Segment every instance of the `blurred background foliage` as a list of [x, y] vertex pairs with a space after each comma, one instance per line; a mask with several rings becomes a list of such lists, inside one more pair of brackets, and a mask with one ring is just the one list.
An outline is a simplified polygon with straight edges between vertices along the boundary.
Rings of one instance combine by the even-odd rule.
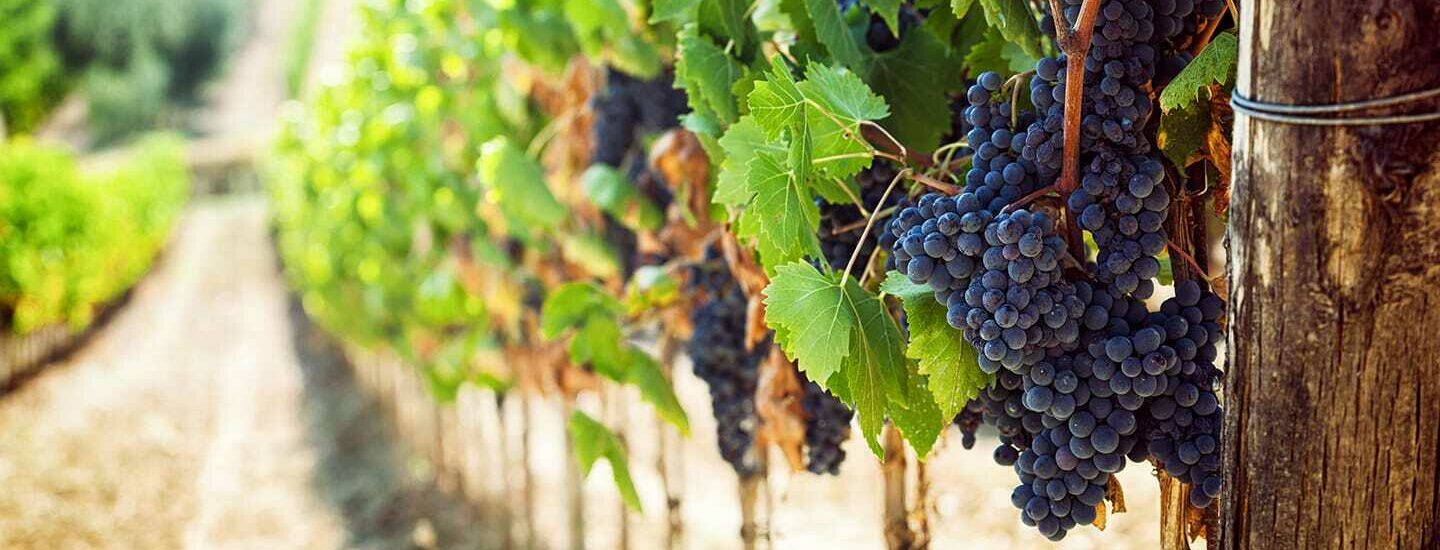
[[142, 139], [133, 153], [113, 168], [81, 169], [71, 153], [22, 138], [0, 143], [0, 260], [0, 331], [23, 333], [52, 323], [67, 323], [77, 329], [89, 323], [100, 306], [119, 296], [144, 274], [165, 243], [189, 193], [189, 178], [179, 140], [161, 136]]
[[65, 88], [61, 63], [52, 46], [51, 35], [55, 20], [56, 8], [50, 0], [0, 0], [0, 113], [9, 132], [26, 132], [38, 125], [48, 111], [60, 100]]
[[243, 36], [249, 13], [249, 0], [0, 0], [0, 79], [0, 107], [9, 133], [34, 132], [47, 114], [73, 90], [80, 93], [89, 108], [88, 121], [94, 144], [108, 145], [159, 127], [182, 127], [173, 111], [194, 105], [206, 82], [221, 71], [225, 60]]

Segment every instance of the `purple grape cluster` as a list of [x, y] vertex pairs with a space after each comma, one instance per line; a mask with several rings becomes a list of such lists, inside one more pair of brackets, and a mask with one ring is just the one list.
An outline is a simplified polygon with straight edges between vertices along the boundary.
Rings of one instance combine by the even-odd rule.
[[[992, 374], [1002, 369], [1018, 371], [1041, 360], [1047, 350], [1075, 343], [1079, 336], [1079, 322], [1087, 306], [1085, 298], [1077, 295], [1077, 285], [1064, 280], [1060, 260], [1065, 253], [1065, 242], [1054, 234], [1056, 224], [1048, 215], [1020, 209], [994, 217], [981, 232], [980, 265], [963, 293], [951, 293], [946, 302], [948, 323], [964, 330], [967, 338], [980, 350], [980, 369]], [[1088, 284], [1080, 283], [1084, 293], [1089, 294]], [[961, 253], [971, 252], [961, 241]]]
[[813, 382], [805, 380], [805, 393], [801, 402], [802, 408], [806, 414], [806, 431], [805, 435], [807, 458], [806, 469], [812, 473], [819, 475], [838, 475], [840, 466], [846, 456], [842, 445], [850, 436], [850, 423], [854, 415], [854, 411]]
[[746, 333], [747, 301], [739, 285], [717, 254], [711, 254], [711, 260], [692, 269], [690, 284], [695, 289], [704, 291], [712, 299], [693, 312], [691, 319], [695, 328], [687, 349], [696, 375], [707, 384], [716, 421], [717, 441], [721, 455], [742, 478], [759, 473], [759, 455], [754, 446], [755, 431], [760, 424], [755, 401], [759, 365], [769, 351], [768, 343], [747, 350], [744, 339]]
[[[965, 447], [972, 447], [979, 424], [995, 425], [1001, 439], [993, 459], [1014, 469], [1020, 482], [1011, 496], [1023, 522], [1056, 541], [1076, 526], [1093, 523], [1113, 476], [1129, 462], [1152, 461], [1191, 487], [1190, 504], [1208, 507], [1219, 495], [1218, 450], [1222, 411], [1216, 390], [1221, 373], [1214, 363], [1224, 302], [1194, 281], [1182, 281], [1158, 311], [1149, 311], [1142, 300], [1153, 295], [1168, 239], [1164, 227], [1171, 199], [1165, 168], [1146, 133], [1153, 131], [1153, 107], [1148, 92], [1155, 77], [1159, 44], [1175, 34], [1157, 35], [1156, 19], [1174, 13], [1140, 0], [1111, 0], [1103, 4], [1090, 52], [1084, 59], [1048, 58], [1039, 61], [1029, 87], [1033, 111], [1015, 111], [1000, 75], [986, 72], [967, 91], [964, 121], [973, 158], [961, 193], [952, 197], [930, 192], [894, 217], [879, 237], [896, 269], [915, 283], [928, 285], [936, 300], [947, 307], [947, 319], [976, 350], [981, 369], [996, 378], [955, 417]], [[1094, 262], [1071, 261], [1051, 215], [1028, 210], [1017, 200], [1054, 183], [1062, 168], [1065, 68], [1071, 61], [1085, 63], [1086, 87], [1081, 118], [1080, 188], [1066, 198], [1067, 215], [1092, 236], [1098, 250]], [[1067, 0], [1067, 17], [1077, 16], [1080, 0]]]

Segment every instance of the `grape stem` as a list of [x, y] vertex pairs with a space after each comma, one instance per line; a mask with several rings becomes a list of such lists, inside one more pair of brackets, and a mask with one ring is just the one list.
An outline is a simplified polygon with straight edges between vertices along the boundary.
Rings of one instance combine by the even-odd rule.
[[1190, 48], [1189, 53], [1193, 56], [1198, 56], [1210, 43], [1224, 18], [1224, 14], [1205, 22], [1205, 26], [1198, 39]]
[[[1090, 48], [1092, 35], [1101, 0], [1083, 0], [1078, 20], [1072, 28], [1066, 20], [1060, 0], [1050, 0], [1052, 14], [1056, 21], [1056, 38], [1061, 50], [1066, 55], [1066, 82], [1063, 125], [1063, 166], [1057, 185], [1062, 199], [1067, 201], [1070, 194], [1078, 188], [1078, 180], [1080, 148], [1080, 127], [1084, 87], [1085, 65], [1084, 60]], [[1075, 214], [1071, 212], [1065, 216], [1067, 246], [1074, 253], [1085, 249]]]
[[1015, 74], [1007, 80], [1002, 87], [1002, 90], [1008, 87], [1011, 91], [1011, 128], [1018, 127], [1019, 124], [1018, 119], [1020, 111], [1019, 103], [1020, 89], [1020, 81], [1029, 77], [1035, 73], [1034, 69]]
[[1172, 255], [1178, 256], [1186, 262], [1192, 270], [1193, 268], [1196, 274], [1203, 279], [1209, 280], [1208, 273], [1189, 252], [1185, 250], [1178, 244], [1173, 241], [1167, 241], [1167, 246]]
[[1034, 201], [1058, 190], [1057, 185], [1050, 185], [1037, 190], [1008, 204], [1002, 209], [1002, 213], [1009, 213], [1026, 206]]
[[939, 181], [923, 174], [913, 173], [907, 173], [906, 177], [921, 184], [951, 196], [961, 193], [961, 188], [957, 186]]
[[1050, 0], [1052, 13], [1056, 19], [1056, 36], [1061, 50], [1066, 56], [1066, 83], [1063, 126], [1063, 166], [1059, 184], [1062, 193], [1067, 194], [1078, 188], [1080, 121], [1082, 109], [1085, 71], [1084, 59], [1089, 50], [1095, 21], [1100, 7], [1100, 0], [1083, 0], [1079, 19], [1073, 27], [1065, 22], [1064, 11], [1059, 0]]
[[[898, 172], [887, 187], [879, 202], [881, 205], [885, 204], [899, 182], [910, 172], [909, 167]], [[847, 263], [839, 285], [843, 288], [848, 281], [849, 274], [858, 258], [863, 247], [857, 245], [851, 255]], [[864, 229], [858, 242], [865, 243], [878, 216], [878, 212], [873, 212], [868, 218]]]
[[[868, 220], [860, 220], [841, 226], [834, 228], [831, 233], [833, 235], [841, 235], [863, 227], [868, 223]], [[877, 219], [882, 219], [888, 217], [894, 213], [898, 207], [893, 206], [875, 213], [874, 216]], [[865, 215], [869, 216], [868, 211]]]
[[875, 123], [866, 121], [861, 126], [861, 133], [863, 138], [880, 153], [885, 153], [887, 158], [898, 159], [898, 162], [914, 165], [923, 168], [929, 167], [932, 163], [931, 159], [927, 156], [908, 149], [882, 127]]

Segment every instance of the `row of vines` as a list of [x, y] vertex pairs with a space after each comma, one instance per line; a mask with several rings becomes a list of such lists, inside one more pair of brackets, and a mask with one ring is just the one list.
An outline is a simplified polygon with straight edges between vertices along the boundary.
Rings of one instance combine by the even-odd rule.
[[[632, 386], [660, 420], [686, 435], [690, 418], [672, 389], [674, 350], [681, 349], [710, 391], [721, 455], [745, 485], [765, 473], [771, 448], [792, 468], [826, 476], [840, 470], [852, 425], [877, 458], [893, 457], [901, 439], [922, 460], [948, 431], [969, 449], [983, 425], [999, 434], [993, 459], [1015, 473], [1016, 519], [1052, 541], [1123, 508], [1123, 491], [1111, 475], [1134, 463], [1153, 468], [1164, 490], [1167, 546], [1180, 547], [1213, 529], [1218, 494], [1224, 294], [1210, 250], [1229, 201], [1228, 93], [1236, 58], [1235, 7], [1220, 0], [600, 0], [384, 1], [364, 8], [364, 32], [341, 78], [289, 112], [271, 175], [280, 253], [307, 312], [348, 343], [399, 354], [441, 399], [453, 399], [465, 385], [574, 400], [609, 386]], [[641, 507], [628, 471], [623, 434], [580, 405], [569, 416], [572, 445], [583, 470], [606, 459], [627, 505]], [[924, 536], [890, 536], [891, 547], [924, 547]]]
[[171, 137], [151, 137], [140, 143], [134, 155], [104, 172], [80, 168], [70, 153], [24, 139], [0, 142], [0, 260], [0, 333], [23, 335], [44, 327], [64, 324], [77, 331], [90, 323], [101, 308], [128, 290], [148, 271], [167, 241], [189, 193], [189, 178], [181, 145]]

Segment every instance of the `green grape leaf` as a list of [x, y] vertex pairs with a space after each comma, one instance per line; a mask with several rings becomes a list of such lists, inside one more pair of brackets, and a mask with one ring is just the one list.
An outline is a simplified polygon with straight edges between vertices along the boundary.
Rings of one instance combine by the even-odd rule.
[[1197, 152], [1206, 145], [1206, 137], [1212, 123], [1210, 111], [1206, 102], [1194, 102], [1166, 111], [1161, 111], [1158, 144], [1164, 153], [1178, 168], [1187, 166], [1192, 155]]
[[1033, 59], [1044, 56], [1043, 38], [1034, 16], [1025, 0], [977, 0], [983, 8], [990, 27], [998, 30], [1008, 43], [1016, 44]]
[[780, 156], [761, 150], [751, 162], [750, 185], [754, 192], [754, 199], [742, 215], [749, 220], [741, 224], [739, 237], [755, 237], [762, 264], [768, 268], [802, 258], [807, 254], [821, 255], [816, 234], [819, 227], [819, 211], [810, 190], [805, 184], [804, 175], [789, 167]]
[[920, 459], [925, 459], [954, 415], [946, 415], [937, 405], [924, 377], [909, 375], [903, 388], [903, 393], [897, 398], [892, 398], [887, 413], [896, 427], [915, 450]]
[[583, 269], [588, 273], [602, 279], [607, 279], [619, 276], [622, 268], [618, 255], [608, 242], [601, 235], [587, 234], [567, 234], [559, 236], [559, 243], [561, 247], [562, 256], [566, 261]]
[[785, 150], [783, 144], [768, 138], [763, 130], [751, 116], [745, 116], [732, 126], [718, 141], [725, 155], [720, 165], [720, 169], [713, 198], [714, 202], [736, 208], [742, 207], [749, 203], [754, 194], [749, 184], [751, 163], [759, 151], [768, 151], [774, 154], [782, 154]]
[[749, 18], [752, 4], [757, 0], [704, 0], [700, 2], [698, 21], [702, 31], [722, 42], [731, 42], [734, 55], [740, 59], [752, 54], [751, 50], [757, 40], [755, 27]]
[[935, 114], [947, 112], [949, 102], [948, 91], [960, 78], [955, 73], [960, 64], [950, 61], [945, 43], [924, 28], [909, 33], [896, 50], [876, 55], [866, 78], [893, 108], [893, 114], [882, 121], [901, 143], [921, 151], [931, 151], [937, 147], [942, 136], [950, 130], [951, 119]]
[[628, 367], [626, 373], [626, 382], [636, 387], [640, 392], [642, 399], [653, 406], [658, 416], [676, 427], [682, 435], [688, 437], [690, 428], [687, 415], [674, 392], [670, 382], [661, 371], [658, 362], [641, 350], [632, 346], [626, 346], [626, 357]]
[[818, 41], [814, 24], [809, 15], [804, 0], [779, 0], [779, 10], [790, 19], [790, 27], [796, 35], [792, 53], [797, 59], [816, 59], [824, 56], [823, 46]]
[[982, 40], [972, 47], [964, 59], [964, 64], [972, 75], [977, 75], [984, 72], [996, 72], [1003, 75], [1012, 72], [1010, 62], [1005, 52], [1008, 43], [1002, 35], [994, 29], [987, 29]]
[[951, 0], [951, 7], [956, 19], [964, 19], [975, 2], [975, 0]]
[[651, 79], [657, 77], [663, 68], [663, 63], [658, 49], [648, 41], [637, 35], [629, 34], [612, 39], [609, 49], [605, 51], [604, 58], [616, 68], [626, 73], [641, 79]]
[[963, 337], [963, 333], [948, 324], [945, 306], [937, 302], [928, 286], [915, 284], [899, 272], [890, 271], [881, 287], [881, 291], [901, 298], [909, 328], [909, 344], [906, 349], [906, 356], [918, 362], [918, 372], [928, 377], [928, 387], [943, 416], [951, 419], [993, 379], [979, 369], [977, 352]]
[[805, 119], [811, 150], [809, 167], [822, 172], [824, 177], [816, 178], [815, 189], [831, 203], [850, 203], [855, 193], [846, 194], [840, 187], [851, 187], [849, 179], [872, 163], [874, 151], [861, 134], [861, 123], [880, 119], [889, 115], [889, 109], [884, 100], [874, 94], [857, 75], [844, 68], [812, 63], [807, 69], [807, 80], [796, 85], [806, 100]]
[[902, 3], [901, 0], [868, 0], [866, 3], [872, 13], [880, 15], [894, 36], [900, 36], [899, 15]]
[[792, 262], [778, 267], [765, 291], [766, 321], [776, 332], [776, 341], [807, 377], [843, 399], [857, 411], [867, 444], [878, 457], [884, 455], [877, 439], [887, 410], [907, 397], [906, 387], [908, 374], [903, 356], [900, 330], [879, 298], [860, 287], [855, 279], [847, 278], [843, 285], [838, 273], [822, 273], [808, 263]]
[[742, 67], [724, 51], [704, 36], [692, 25], [685, 28], [679, 35], [679, 57], [676, 68], [678, 78], [687, 84], [690, 104], [698, 109], [702, 107], [713, 113], [720, 122], [726, 124], [734, 122], [738, 115], [737, 97], [732, 88], [743, 72]]
[[634, 185], [615, 168], [601, 164], [594, 164], [581, 175], [581, 185], [588, 199], [602, 210], [620, 221], [627, 227], [633, 230], [647, 230], [654, 231], [660, 229], [664, 222], [664, 215], [657, 206], [637, 191]]
[[850, 341], [856, 322], [851, 311], [843, 306], [845, 294], [833, 276], [821, 273], [807, 264], [798, 262], [779, 266], [764, 292], [767, 324], [776, 331], [776, 341], [808, 378], [823, 387], [832, 385], [831, 377], [840, 370], [841, 361], [850, 353]]
[[627, 375], [627, 357], [623, 343], [623, 334], [617, 318], [600, 313], [593, 312], [588, 315], [570, 343], [569, 353], [571, 361], [577, 364], [590, 365], [597, 373], [610, 379], [623, 382]]
[[813, 100], [827, 109], [830, 114], [848, 123], [883, 119], [890, 114], [886, 101], [870, 90], [862, 79], [853, 72], [842, 67], [834, 67], [818, 63], [810, 63], [806, 70], [806, 80], [797, 85], [805, 97]]
[[649, 78], [659, 73], [661, 62], [658, 51], [649, 43], [641, 39], [631, 31], [627, 11], [615, 0], [566, 0], [564, 7], [565, 14], [583, 51], [590, 57], [606, 59], [619, 69], [641, 78]]
[[[851, 349], [842, 366], [848, 385], [848, 396], [858, 415], [862, 433], [873, 452], [882, 459], [884, 455], [878, 438], [887, 411], [892, 403], [904, 400], [903, 392], [908, 374], [903, 353], [903, 338], [898, 326], [878, 297], [861, 288], [855, 278], [849, 278], [843, 289], [845, 299], [842, 306], [850, 309], [855, 322], [855, 332], [850, 339]], [[924, 395], [924, 401], [931, 401], [930, 395]]]
[[[974, 10], [959, 20], [939, 17], [928, 18], [925, 23], [926, 27], [931, 29], [946, 44], [949, 49], [953, 62], [965, 66], [965, 56], [971, 52], [976, 45], [984, 41], [990, 29], [981, 10]], [[957, 87], [964, 86], [964, 70], [958, 71], [960, 82], [956, 83]]]
[[1177, 107], [1195, 105], [1201, 100], [1200, 91], [1208, 89], [1211, 84], [1229, 85], [1233, 83], [1238, 61], [1238, 40], [1234, 34], [1227, 32], [1216, 34], [1211, 43], [1184, 68], [1160, 94], [1160, 104], [1163, 111], [1169, 111]]
[[583, 474], [588, 476], [596, 462], [603, 458], [609, 463], [614, 481], [626, 505], [636, 511], [642, 511], [642, 506], [628, 468], [628, 460], [624, 447], [619, 438], [604, 425], [580, 411], [574, 411], [569, 421], [569, 430], [575, 455]]
[[646, 311], [673, 304], [680, 296], [680, 281], [666, 267], [653, 266], [639, 266], [627, 282], [623, 302], [629, 315], [638, 316]]
[[755, 82], [754, 89], [747, 97], [751, 115], [769, 139], [780, 139], [784, 132], [800, 121], [805, 103], [805, 98], [799, 89], [789, 69], [777, 55], [772, 61], [772, 66], [768, 78]]
[[653, 0], [650, 23], [658, 23], [668, 21], [686, 22], [694, 18], [693, 9], [700, 4], [702, 0]]
[[546, 298], [542, 305], [540, 326], [542, 335], [546, 340], [552, 340], [560, 336], [563, 331], [576, 327], [594, 313], [606, 314], [616, 318], [624, 313], [623, 305], [595, 284], [587, 282], [571, 282], [563, 285], [553, 290]]
[[547, 187], [542, 168], [512, 144], [504, 137], [496, 137], [482, 146], [478, 167], [481, 181], [490, 196], [508, 216], [545, 230], [552, 230], [558, 227], [569, 215], [565, 207], [556, 200]]
[[833, 60], [853, 70], [860, 71], [863, 67], [864, 59], [854, 36], [850, 32], [834, 0], [805, 0], [807, 12], [814, 26], [818, 41], [824, 45]]

